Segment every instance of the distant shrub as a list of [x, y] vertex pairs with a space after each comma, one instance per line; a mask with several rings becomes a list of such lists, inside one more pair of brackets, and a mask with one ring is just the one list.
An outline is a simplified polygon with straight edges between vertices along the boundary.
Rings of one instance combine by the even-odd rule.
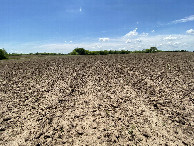
[[157, 47], [152, 47], [149, 49], [145, 49], [141, 51], [144, 53], [153, 53], [161, 51], [156, 48]]
[[76, 50], [74, 50], [70, 53], [68, 54], [73, 55], [78, 55], [78, 51], [77, 53]]
[[169, 50], [167, 51], [162, 51], [165, 52], [190, 52], [186, 50]]
[[98, 51], [89, 51], [89, 55], [100, 55], [100, 52]]
[[124, 50], [122, 50], [121, 49], [120, 54], [126, 54], [128, 53]]
[[109, 52], [106, 50], [102, 51], [101, 50], [99, 54], [102, 55], [108, 55]]
[[180, 50], [180, 52], [189, 52], [186, 50]]
[[114, 51], [113, 50], [109, 50], [109, 54], [114, 54]]
[[23, 54], [13, 53], [9, 53], [10, 56], [21, 56]]
[[4, 50], [6, 49], [0, 49], [0, 60], [4, 59], [8, 59], [8, 53]]
[[136, 50], [131, 53], [145, 53], [145, 50], [141, 51], [140, 50]]
[[70, 51], [69, 55], [89, 55], [90, 53], [90, 51], [88, 50], [83, 49], [85, 48], [76, 48], [71, 52]]

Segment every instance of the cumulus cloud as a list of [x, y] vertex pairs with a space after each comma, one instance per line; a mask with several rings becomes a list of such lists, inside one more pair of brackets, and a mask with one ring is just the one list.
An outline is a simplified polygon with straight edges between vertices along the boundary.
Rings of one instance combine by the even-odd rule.
[[136, 36], [138, 35], [137, 28], [135, 28], [135, 29], [126, 34], [125, 37], [129, 37]]
[[130, 43], [133, 42], [129, 39], [128, 39], [124, 42], [126, 43]]
[[153, 33], [156, 31], [154, 30], [150, 31]]
[[[93, 51], [102, 50], [113, 50], [124, 49], [133, 51], [136, 50], [140, 50], [149, 48], [153, 46], [156, 47], [161, 50], [183, 50], [181, 49], [193, 51], [194, 41], [194, 35], [177, 34], [173, 34], [171, 35], [149, 35], [145, 37], [141, 37], [140, 35], [135, 36], [137, 37], [127, 38], [123, 38], [122, 36], [117, 38], [113, 38], [108, 41], [105, 43], [100, 42], [100, 41], [93, 42], [69, 43], [58, 43], [46, 44], [38, 45], [32, 44], [35, 46], [22, 45], [22, 44], [17, 48], [28, 48], [30, 53], [34, 48], [38, 49], [33, 51], [35, 52], [54, 52], [67, 53], [71, 52], [74, 48], [80, 47], [84, 48], [88, 50], [95, 50]], [[10, 48], [12, 47], [6, 46], [2, 46], [6, 48]]]
[[183, 23], [191, 21], [194, 21], [194, 15], [190, 15], [192, 16], [184, 17], [186, 18], [176, 20], [171, 23], [177, 24], [178, 23]]
[[176, 40], [177, 38], [177, 37], [170, 35], [168, 36], [163, 38], [163, 40]]
[[174, 42], [173, 45], [180, 45], [182, 43], [178, 42]]
[[124, 46], [123, 48], [119, 48], [118, 50], [125, 50], [126, 48]]
[[135, 28], [135, 29], [131, 31], [125, 35], [124, 34], [123, 39], [127, 39], [125, 42], [128, 43], [131, 41], [126, 41], [129, 40], [128, 38], [132, 39], [131, 38], [143, 37], [147, 37], [149, 34], [150, 33], [146, 33], [144, 32], [140, 34], [137, 32], [137, 28]]
[[185, 32], [188, 34], [194, 34], [194, 30], [192, 29], [190, 29]]
[[[153, 46], [157, 47], [158, 49], [165, 50], [181, 50], [183, 49], [188, 50], [193, 48], [194, 44], [194, 35], [153, 35], [155, 36], [139, 37], [141, 36], [138, 37], [125, 40], [123, 40], [123, 37], [118, 38], [114, 38], [109, 41], [105, 43], [97, 42], [78, 43], [66, 44], [51, 44], [45, 45], [40, 47], [40, 50], [44, 49], [43, 48], [47, 49], [60, 50], [61, 53], [62, 51], [63, 50], [67, 50], [64, 52], [68, 53], [71, 52], [74, 48], [78, 47], [82, 47], [89, 50], [117, 50], [120, 48], [129, 50], [133, 51], [134, 50], [140, 50], [149, 48]], [[49, 52], [44, 50], [44, 51], [41, 52]], [[34, 47], [37, 48], [39, 48], [38, 47]]]
[[164, 44], [160, 44], [157, 46], [162, 46]]
[[138, 43], [142, 42], [142, 40], [138, 39], [134, 40]]
[[[9, 47], [11, 50], [13, 45], [15, 50], [25, 50], [25, 53], [36, 52], [49, 52], [64, 53], [68, 53], [72, 51], [74, 49], [78, 47], [84, 48], [88, 50], [95, 50], [93, 51], [102, 50], [113, 50], [124, 49], [133, 51], [136, 50], [140, 50], [149, 48], [153, 46], [156, 47], [161, 50], [183, 50], [181, 49], [193, 51], [194, 41], [194, 35], [179, 34], [163, 35], [148, 35], [144, 37], [143, 38], [141, 34], [137, 35], [133, 36], [135, 37], [125, 37], [121, 36], [116, 38], [99, 38], [99, 42], [98, 40], [94, 41], [93, 38], [91, 41], [85, 42], [78, 42], [78, 41], [71, 43], [68, 41], [61, 43], [57, 42], [49, 43], [51, 44], [41, 42], [39, 43], [32, 43], [20, 44], [17, 48], [17, 44], [7, 45], [6, 44], [1, 47], [7, 48], [8, 52], [10, 52]], [[192, 29], [191, 29], [187, 31], [188, 34], [192, 34], [194, 30]], [[134, 32], [138, 33], [136, 29], [131, 31]], [[102, 43], [105, 42], [107, 43]]]
[[[97, 44], [96, 47], [98, 48], [102, 48], [102, 46]], [[95, 47], [94, 46], [94, 48], [95, 48]]]
[[146, 33], [142, 32], [144, 33], [140, 34], [141, 37], [145, 37], [149, 35], [149, 33]]
[[111, 40], [108, 38], [99, 38], [99, 41], [104, 42]]

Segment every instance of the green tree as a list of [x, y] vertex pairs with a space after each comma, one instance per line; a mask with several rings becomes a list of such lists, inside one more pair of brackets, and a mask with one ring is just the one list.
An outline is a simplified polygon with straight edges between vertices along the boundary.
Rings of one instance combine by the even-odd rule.
[[100, 51], [100, 55], [108, 55], [109, 52], [106, 50], [102, 51]]
[[158, 51], [159, 50], [155, 47], [151, 47], [150, 49], [150, 53], [154, 53]]
[[151, 49], [145, 49], [141, 52], [147, 53], [151, 53], [150, 50]]
[[89, 55], [100, 55], [100, 52], [98, 51], [89, 51]]
[[78, 54], [79, 55], [87, 55], [87, 51], [83, 48], [77, 48], [75, 49], [74, 49]]
[[0, 49], [0, 60], [4, 59], [8, 59], [8, 54], [5, 50], [4, 48], [2, 49]]
[[141, 51], [144, 53], [154, 53], [160, 51], [155, 47], [151, 47], [150, 49], [145, 49]]
[[89, 55], [90, 53], [90, 51], [88, 50], [83, 49], [85, 48], [76, 48], [70, 53], [68, 54], [73, 55]]
[[128, 49], [126, 52], [126, 50], [122, 50], [121, 49], [120, 54], [128, 54], [129, 53]]
[[74, 50], [70, 53], [68, 54], [72, 55], [78, 55], [78, 53]]
[[109, 50], [109, 54], [114, 54], [114, 51], [113, 50]]

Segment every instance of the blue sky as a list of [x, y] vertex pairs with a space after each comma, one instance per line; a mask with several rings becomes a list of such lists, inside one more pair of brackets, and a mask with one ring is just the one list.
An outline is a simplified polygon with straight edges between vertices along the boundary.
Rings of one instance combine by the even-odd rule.
[[0, 10], [0, 48], [5, 48], [10, 53], [50, 52], [56, 52], [67, 53], [71, 51], [76, 47], [83, 47], [89, 50], [99, 50], [110, 49], [117, 50], [121, 49], [130, 50], [139, 50], [155, 46], [163, 50], [169, 50], [184, 49], [192, 51], [194, 50], [194, 0], [113, 0], [34, 0], [0, 0], [1, 9]]

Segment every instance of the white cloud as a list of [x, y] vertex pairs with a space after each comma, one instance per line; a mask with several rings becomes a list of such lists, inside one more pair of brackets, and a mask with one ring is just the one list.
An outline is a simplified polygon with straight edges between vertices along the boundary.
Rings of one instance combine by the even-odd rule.
[[[77, 43], [71, 43], [67, 44], [67, 43], [60, 44], [54, 43], [56, 44], [47, 44], [33, 47], [37, 48], [39, 52], [54, 52], [59, 51], [57, 52], [67, 53], [71, 52], [74, 48], [78, 47], [82, 47], [88, 50], [113, 50], [124, 49], [133, 51], [134, 50], [140, 50], [148, 48], [155, 46], [159, 49], [164, 50], [183, 50], [181, 49], [193, 51], [192, 49], [194, 45], [194, 35], [175, 35], [171, 34], [173, 35], [159, 35], [143, 37], [138, 36], [135, 38], [128, 39], [123, 41], [123, 37], [118, 38], [114, 38], [105, 43], [97, 42]], [[168, 39], [163, 39], [166, 38]]]
[[182, 43], [178, 42], [174, 42], [173, 45], [180, 45]]
[[149, 33], [146, 33], [142, 32], [144, 33], [140, 34], [141, 37], [145, 37], [149, 35]]
[[99, 38], [99, 41], [104, 42], [111, 40], [108, 38]]
[[[96, 47], [100, 49], [101, 47], [102, 49], [102, 46], [97, 44]], [[94, 46], [94, 48], [95, 48], [95, 47]]]
[[154, 30], [150, 31], [153, 33], [156, 31]]
[[125, 35], [124, 34], [123, 39], [128, 39], [124, 41], [127, 43], [131, 42], [127, 40], [130, 40], [128, 38], [132, 39], [131, 38], [143, 37], [147, 37], [149, 34], [150, 33], [146, 33], [144, 32], [140, 34], [137, 32], [137, 28], [135, 28], [135, 29], [131, 31]]
[[125, 50], [126, 48], [124, 46], [123, 48], [119, 48], [118, 50]]
[[142, 40], [138, 39], [134, 40], [138, 43], [142, 42]]
[[131, 43], [131, 40], [129, 39], [127, 39], [125, 43]]
[[[131, 31], [137, 33], [134, 37], [129, 37], [131, 38], [121, 36], [116, 38], [99, 38], [99, 41], [92, 39], [86, 42], [82, 42], [78, 43], [78, 41], [72, 43], [72, 41], [69, 41], [61, 43], [57, 42], [51, 43], [49, 45], [48, 41], [44, 42], [37, 42], [39, 43], [32, 42], [20, 44], [5, 44], [5, 43], [1, 46], [4, 48], [9, 52], [14, 52], [10, 49], [12, 49], [14, 45], [14, 51], [18, 51], [18, 52], [22, 50], [24, 53], [37, 52], [49, 52], [64, 53], [68, 53], [72, 51], [74, 49], [78, 47], [82, 47], [88, 50], [112, 50], [124, 49], [133, 51], [134, 50], [140, 50], [149, 48], [153, 46], [154, 46], [161, 50], [182, 50], [182, 49], [186, 50], [194, 51], [194, 50], [192, 50], [194, 45], [194, 35], [181, 34], [161, 35], [148, 35], [145, 37], [141, 34], [138, 35], [138, 33], [135, 28], [135, 30]], [[193, 33], [194, 29], [191, 29], [186, 32], [189, 34]]]
[[126, 34], [125, 37], [129, 37], [136, 36], [138, 35], [137, 28], [135, 28], [135, 29]]
[[177, 38], [177, 37], [170, 35], [168, 36], [163, 38], [163, 40], [176, 40]]
[[192, 29], [190, 29], [185, 32], [188, 34], [194, 34], [194, 30]]
[[190, 15], [192, 16], [184, 17], [186, 18], [176, 20], [171, 23], [177, 24], [178, 23], [183, 23], [191, 21], [194, 21], [194, 15]]
[[66, 9], [66, 12], [69, 13], [74, 14], [78, 14], [83, 11], [81, 7], [80, 8], [76, 8]]

